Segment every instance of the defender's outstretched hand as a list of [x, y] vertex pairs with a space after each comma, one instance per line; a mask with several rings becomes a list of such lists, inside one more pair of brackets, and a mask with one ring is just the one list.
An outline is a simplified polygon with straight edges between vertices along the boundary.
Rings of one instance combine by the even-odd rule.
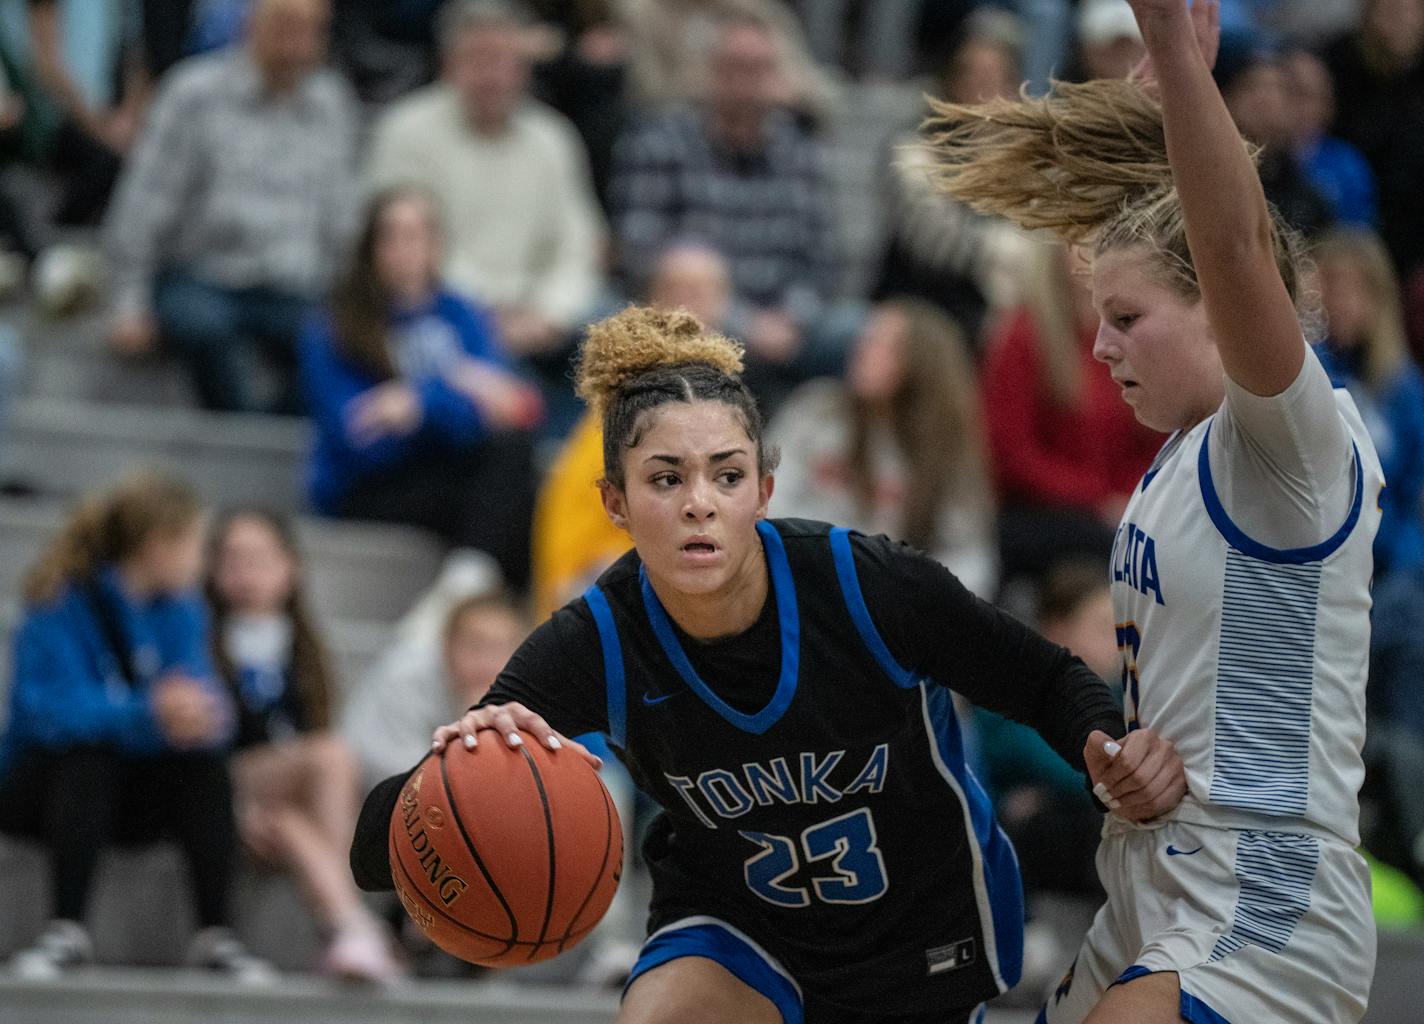
[[[1220, 0], [1194, 0], [1188, 11], [1193, 34], [1204, 62], [1209, 70], [1214, 68], [1220, 50]], [[1179, 17], [1186, 0], [1128, 0], [1146, 40], [1149, 33], [1164, 26], [1170, 31], [1172, 20]], [[1155, 93], [1157, 84], [1156, 71], [1149, 44], [1148, 52], [1129, 73], [1128, 78], [1142, 88]]]

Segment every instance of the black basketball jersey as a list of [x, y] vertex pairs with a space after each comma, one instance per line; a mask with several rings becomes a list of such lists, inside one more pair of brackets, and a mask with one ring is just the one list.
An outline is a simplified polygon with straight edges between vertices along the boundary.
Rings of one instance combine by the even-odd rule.
[[[967, 762], [950, 688], [993, 710], [1032, 725], [1081, 770], [1083, 742], [1094, 727], [1120, 735], [1123, 721], [1105, 684], [1073, 657], [967, 591], [942, 566], [900, 545], [816, 523], [777, 519], [757, 524], [770, 574], [770, 594], [758, 623], [739, 636], [704, 644], [682, 633], [662, 607], [634, 551], [623, 557], [585, 594], [539, 628], [511, 660], [485, 702], [521, 701], [566, 735], [604, 731], [638, 784], [664, 808], [643, 846], [654, 884], [650, 931], [699, 917], [714, 917], [744, 932], [780, 963], [802, 991], [810, 1020], [866, 1020], [969, 1008], [1013, 985], [1021, 973], [1022, 899], [1015, 856]], [[383, 847], [371, 841], [365, 879], [381, 878]]]
[[[644, 849], [654, 878], [653, 930], [702, 914], [724, 919], [759, 942], [824, 1003], [854, 1015], [972, 1006], [1017, 982], [1022, 958], [1022, 898], [1015, 856], [993, 818], [990, 803], [968, 766], [950, 691], [955, 679], [932, 681], [891, 654], [866, 605], [848, 530], [781, 520], [758, 524], [772, 583], [765, 620], [774, 630], [771, 655], [740, 680], [704, 678], [693, 663], [698, 643], [680, 632], [663, 608], [635, 555], [611, 569], [584, 596], [597, 627], [606, 695], [607, 733], [641, 786], [665, 809]], [[925, 622], [935, 645], [959, 644], [954, 621]]]

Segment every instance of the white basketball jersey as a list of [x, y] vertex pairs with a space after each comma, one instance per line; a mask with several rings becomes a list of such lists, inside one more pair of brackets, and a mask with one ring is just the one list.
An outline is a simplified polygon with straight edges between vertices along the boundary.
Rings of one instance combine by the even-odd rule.
[[1166, 818], [1219, 827], [1314, 833], [1358, 844], [1358, 792], [1362, 781], [1373, 542], [1379, 521], [1378, 496], [1384, 481], [1378, 458], [1350, 395], [1338, 389], [1333, 396], [1354, 446], [1354, 499], [1332, 536], [1309, 548], [1274, 549], [1257, 542], [1239, 529], [1219, 502], [1208, 456], [1210, 433], [1221, 412], [1170, 440], [1129, 501], [1116, 537], [1110, 569], [1128, 727], [1151, 727], [1172, 741], [1185, 763], [1190, 793]]

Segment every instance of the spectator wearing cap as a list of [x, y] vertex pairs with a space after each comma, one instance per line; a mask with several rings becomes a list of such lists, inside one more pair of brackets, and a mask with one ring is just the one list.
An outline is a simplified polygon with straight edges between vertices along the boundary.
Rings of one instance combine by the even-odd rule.
[[[356, 118], [354, 99], [341, 77], [321, 67], [330, 19], [329, 0], [256, 0], [242, 45], [190, 59], [176, 67], [161, 86], [106, 221], [105, 237], [114, 270], [115, 307], [108, 334], [115, 349], [128, 354], [147, 352], [158, 340], [187, 362], [200, 400], [210, 409], [297, 411], [295, 341], [312, 300], [325, 288], [344, 250], [351, 225]], [[258, 351], [270, 357], [279, 387], [277, 397], [264, 401], [252, 388], [248, 357]]]
[[508, 353], [520, 357], [559, 351], [595, 303], [601, 284], [600, 262], [604, 228], [581, 139], [566, 118], [528, 95], [531, 65], [527, 41], [529, 11], [511, 0], [455, 0], [440, 12], [437, 28], [443, 68], [440, 80], [394, 103], [376, 123], [365, 177], [372, 191], [399, 185], [417, 185], [431, 192], [442, 205], [446, 228], [444, 279], [456, 292], [496, 311], [500, 338]]
[[1330, 205], [1336, 219], [1341, 223], [1367, 229], [1372, 228], [1376, 220], [1376, 187], [1373, 173], [1364, 157], [1356, 147], [1327, 133], [1335, 115], [1334, 91], [1329, 69], [1319, 57], [1307, 50], [1297, 49], [1286, 54], [1283, 66], [1292, 102], [1287, 104], [1293, 153], [1313, 186]]
[[1244, 136], [1261, 147], [1258, 170], [1266, 198], [1276, 206], [1288, 224], [1311, 239], [1332, 225], [1334, 215], [1330, 206], [1312, 184], [1293, 153], [1292, 119], [1286, 76], [1280, 54], [1269, 47], [1260, 37], [1238, 35], [1224, 39], [1213, 75], [1235, 123]]
[[1087, 0], [1078, 9], [1076, 28], [1079, 61], [1083, 79], [1124, 78], [1145, 53], [1141, 33], [1131, 8], [1124, 0]]

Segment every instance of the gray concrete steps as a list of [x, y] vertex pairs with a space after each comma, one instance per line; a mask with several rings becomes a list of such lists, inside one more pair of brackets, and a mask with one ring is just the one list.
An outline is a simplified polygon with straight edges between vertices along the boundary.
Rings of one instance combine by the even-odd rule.
[[[353, 988], [313, 978], [285, 979], [275, 988], [256, 991], [189, 972], [89, 969], [66, 977], [62, 985], [27, 984], [0, 978], [0, 1017], [8, 1024], [290, 1024], [294, 1019], [308, 1024], [609, 1024], [616, 1018], [618, 994], [602, 990], [520, 984], [517, 973], [501, 974], [490, 980], [408, 982], [381, 990]], [[985, 1024], [1031, 1024], [1034, 1012], [990, 1007]]]
[[220, 505], [257, 503], [292, 512], [305, 506], [303, 475], [311, 438], [310, 426], [303, 420], [66, 400], [29, 398], [15, 402], [3, 442], [3, 472], [28, 480], [50, 493], [77, 494], [112, 481], [130, 469], [147, 466], [178, 471], [190, 479], [210, 501]]
[[[175, 844], [158, 843], [138, 848], [110, 848], [101, 859], [87, 922], [94, 938], [98, 963], [160, 966], [180, 964], [196, 927], [186, 866]], [[282, 970], [310, 970], [321, 952], [321, 939], [290, 876], [263, 871], [244, 863], [239, 871], [234, 892], [234, 908], [237, 929], [247, 943]], [[29, 943], [45, 924], [49, 905], [49, 876], [40, 847], [0, 835], [0, 958]]]
[[175, 360], [157, 355], [135, 358], [120, 357], [109, 349], [105, 340], [106, 315], [98, 310], [56, 319], [31, 306], [7, 311], [4, 319], [20, 334], [26, 351], [19, 393], [26, 396], [73, 401], [109, 402], [157, 407], [192, 407], [197, 404], [187, 373]]
[[79, 347], [45, 347], [29, 346], [20, 390], [24, 395], [57, 400], [131, 404], [149, 407], [194, 407], [196, 398], [187, 374], [176, 363], [157, 357], [122, 359], [104, 352], [92, 352]]

